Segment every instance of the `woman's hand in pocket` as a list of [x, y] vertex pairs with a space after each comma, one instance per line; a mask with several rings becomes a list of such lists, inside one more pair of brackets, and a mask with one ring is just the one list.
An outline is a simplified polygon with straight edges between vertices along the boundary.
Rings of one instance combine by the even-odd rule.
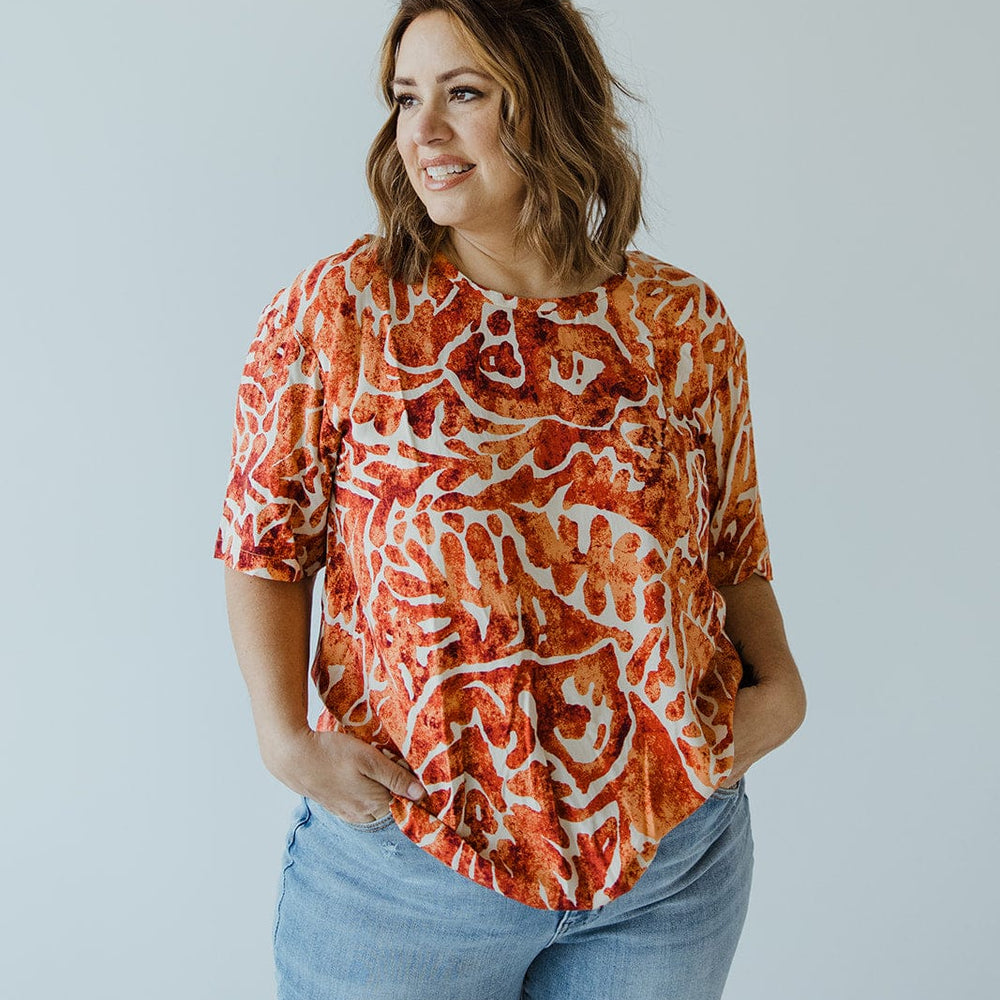
[[426, 793], [410, 771], [394, 762], [375, 748], [348, 734], [332, 732], [318, 732], [305, 728], [283, 738], [266, 751], [262, 748], [264, 763], [275, 777], [298, 794], [306, 796], [349, 823], [362, 824], [387, 815], [394, 796], [419, 801]]

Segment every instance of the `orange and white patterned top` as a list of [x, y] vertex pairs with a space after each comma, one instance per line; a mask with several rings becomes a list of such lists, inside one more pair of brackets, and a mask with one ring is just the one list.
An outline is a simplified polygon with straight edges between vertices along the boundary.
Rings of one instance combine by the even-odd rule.
[[408, 838], [455, 870], [522, 903], [545, 909], [593, 909], [628, 891], [648, 865], [662, 836], [702, 804], [732, 768], [732, 711], [742, 663], [723, 631], [725, 605], [715, 587], [772, 573], [757, 489], [743, 343], [711, 288], [692, 275], [639, 252], [627, 253], [627, 269], [594, 290], [558, 300], [515, 298], [478, 287], [439, 254], [421, 285], [391, 282], [377, 264], [373, 237], [364, 237], [340, 255], [321, 260], [276, 296], [261, 317], [239, 388], [232, 468], [215, 555], [240, 571], [290, 582], [325, 569], [322, 627], [311, 672], [325, 707], [318, 726], [348, 732], [408, 763], [429, 793], [422, 803], [394, 800], [393, 816]]

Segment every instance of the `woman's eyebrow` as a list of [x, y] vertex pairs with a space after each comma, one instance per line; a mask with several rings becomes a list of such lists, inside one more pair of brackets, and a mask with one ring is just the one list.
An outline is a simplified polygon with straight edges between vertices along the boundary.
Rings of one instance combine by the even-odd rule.
[[[436, 79], [436, 83], [442, 83], [461, 75], [467, 74], [476, 75], [483, 79], [492, 79], [483, 72], [472, 67], [463, 66], [445, 72], [439, 75]], [[416, 82], [409, 78], [395, 78], [391, 84], [395, 86], [406, 86], [411, 87], [416, 86]]]

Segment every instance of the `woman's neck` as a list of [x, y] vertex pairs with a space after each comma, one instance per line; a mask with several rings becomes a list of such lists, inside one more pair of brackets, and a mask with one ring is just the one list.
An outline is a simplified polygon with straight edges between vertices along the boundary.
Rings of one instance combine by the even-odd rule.
[[489, 243], [452, 230], [443, 248], [445, 256], [469, 279], [482, 287], [497, 291], [504, 295], [528, 298], [561, 298], [591, 290], [610, 278], [609, 272], [599, 270], [567, 279], [558, 278], [538, 255], [515, 246], [512, 240], [502, 244], [494, 240]]

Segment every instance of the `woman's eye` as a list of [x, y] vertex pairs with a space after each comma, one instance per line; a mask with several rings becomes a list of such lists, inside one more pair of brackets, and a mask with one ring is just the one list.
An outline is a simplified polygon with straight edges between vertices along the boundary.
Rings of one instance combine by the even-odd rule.
[[[471, 87], [453, 87], [448, 92], [450, 97], [460, 103], [467, 103], [483, 96], [483, 92]], [[417, 97], [410, 93], [399, 93], [394, 95], [394, 101], [400, 109], [412, 109], [418, 102]]]

